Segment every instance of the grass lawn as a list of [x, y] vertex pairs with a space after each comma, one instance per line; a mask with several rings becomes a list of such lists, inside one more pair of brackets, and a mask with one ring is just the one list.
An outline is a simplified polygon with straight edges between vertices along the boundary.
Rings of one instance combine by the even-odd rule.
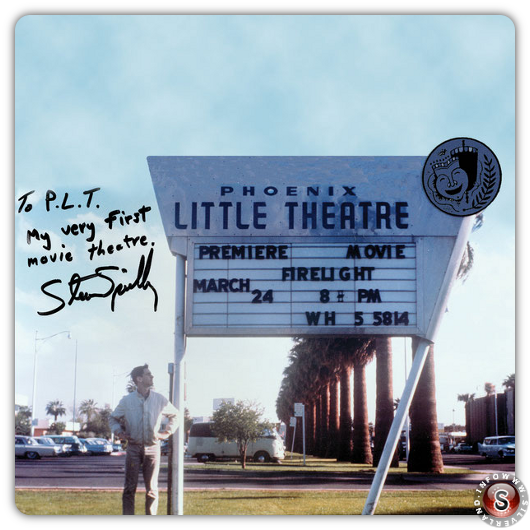
[[[367, 491], [306, 491], [201, 490], [184, 492], [184, 514], [189, 515], [360, 515], [366, 501]], [[18, 508], [23, 514], [44, 515], [121, 515], [121, 491], [59, 490], [21, 490], [15, 492], [15, 501]], [[436, 491], [423, 491], [383, 492], [375, 514], [453, 515], [474, 514], [473, 503], [473, 491]], [[241, 473], [279, 473], [289, 476], [298, 473], [327, 473], [331, 475], [356, 474], [374, 475], [376, 469], [370, 466], [308, 456], [304, 467], [302, 455], [294, 453], [291, 460], [289, 452], [281, 464], [255, 464], [249, 461], [244, 471], [238, 462], [233, 461], [202, 464], [187, 464], [186, 469], [196, 472], [216, 470], [220, 472]], [[167, 509], [167, 492], [161, 492], [159, 514], [165, 516]], [[144, 494], [137, 493], [136, 514], [143, 514]], [[389, 473], [408, 474], [406, 464], [402, 462], [399, 468], [390, 468]], [[445, 468], [445, 473], [474, 473], [467, 469]]]
[[[223, 471], [276, 472], [299, 473], [325, 472], [342, 473], [348, 473], [375, 474], [376, 468], [370, 465], [362, 464], [354, 464], [347, 462], [338, 462], [334, 459], [328, 459], [309, 456], [306, 459], [306, 465], [303, 465], [303, 456], [297, 453], [293, 453], [293, 458], [290, 457], [290, 453], [286, 453], [286, 457], [281, 464], [270, 463], [264, 464], [247, 462], [245, 471], [241, 467], [241, 462], [232, 461], [225, 461], [213, 462], [200, 465], [192, 464], [185, 465], [186, 469], [193, 469], [195, 472], [216, 470]], [[472, 474], [476, 472], [468, 469], [462, 468], [445, 467], [444, 474]], [[399, 462], [399, 468], [389, 468], [388, 474], [399, 473], [406, 473], [413, 475], [418, 473], [408, 473], [406, 462]]]
[[[184, 498], [184, 515], [360, 515], [366, 500], [367, 492], [355, 492], [257, 491], [253, 490], [239, 491], [224, 490], [208, 491], [186, 491]], [[18, 508], [22, 513], [30, 515], [121, 515], [121, 492], [68, 491], [46, 490], [42, 491], [26, 490], [15, 492], [15, 501]], [[473, 489], [468, 491], [388, 492], [382, 494], [375, 515], [474, 515], [473, 502]], [[161, 491], [160, 499], [159, 514], [164, 516], [167, 510], [166, 493]], [[136, 498], [136, 514], [143, 514], [144, 495], [139, 493]]]

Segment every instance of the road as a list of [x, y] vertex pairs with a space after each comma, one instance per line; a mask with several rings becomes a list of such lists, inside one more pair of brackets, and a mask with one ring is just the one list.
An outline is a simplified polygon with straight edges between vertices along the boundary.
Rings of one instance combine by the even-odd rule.
[[[15, 488], [58, 488], [79, 489], [84, 488], [107, 489], [121, 489], [123, 484], [125, 456], [121, 455], [112, 456], [57, 458], [44, 458], [38, 461], [16, 460], [15, 467]], [[213, 470], [209, 472], [204, 472], [204, 463], [186, 469], [184, 484], [185, 490], [198, 489], [269, 489], [324, 490], [328, 489], [355, 490], [369, 490], [373, 476], [365, 476], [358, 474], [331, 475], [326, 473], [247, 473], [243, 476], [236, 472], [225, 472]], [[457, 490], [474, 488], [482, 476], [492, 471], [514, 471], [515, 467], [514, 463], [486, 463], [483, 458], [475, 455], [443, 455], [446, 466], [466, 467], [482, 474], [468, 476], [448, 474], [427, 477], [419, 475], [396, 474], [390, 473], [387, 478], [386, 489], [448, 489]], [[167, 469], [162, 469], [160, 476], [160, 489], [167, 488]]]

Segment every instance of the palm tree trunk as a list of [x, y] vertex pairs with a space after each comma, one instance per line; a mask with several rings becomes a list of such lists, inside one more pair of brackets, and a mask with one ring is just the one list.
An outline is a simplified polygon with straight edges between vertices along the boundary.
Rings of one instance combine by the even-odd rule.
[[327, 452], [327, 447], [329, 440], [329, 427], [328, 423], [329, 415], [329, 381], [326, 381], [321, 388], [321, 412], [320, 420], [321, 426], [321, 434], [319, 450], [319, 456], [325, 457]]
[[351, 407], [351, 386], [350, 382], [351, 374], [351, 365], [346, 363], [342, 365], [340, 372], [340, 409], [339, 440], [337, 459], [339, 461], [350, 461], [352, 452], [352, 434], [351, 430], [352, 426]]
[[315, 455], [316, 435], [315, 437], [316, 421], [316, 401], [314, 398], [309, 404], [308, 412], [309, 412], [308, 418], [308, 423], [306, 433], [307, 438], [306, 447], [307, 454]]
[[[394, 416], [393, 399], [392, 349], [391, 345], [391, 338], [376, 338], [376, 412], [373, 463], [374, 466], [378, 466]], [[398, 450], [396, 449], [391, 462], [391, 467], [399, 467], [399, 461]]]
[[[410, 408], [411, 427], [410, 438], [410, 449], [408, 463], [408, 471], [420, 472], [443, 473], [443, 463], [439, 439], [437, 420], [435, 385], [434, 354], [433, 346], [430, 347]], [[418, 341], [414, 337], [413, 342], [413, 352], [416, 353]]]
[[321, 394], [319, 389], [316, 400], [315, 428], [315, 445], [313, 453], [314, 456], [320, 456], [320, 449], [322, 442], [322, 435], [321, 412]]
[[328, 437], [328, 444], [326, 456], [328, 458], [337, 458], [339, 423], [339, 384], [338, 375], [336, 373], [332, 375], [329, 387], [329, 414]]
[[354, 408], [353, 431], [353, 440], [352, 463], [372, 464], [372, 455], [370, 443], [370, 437], [368, 421], [365, 369], [365, 363], [354, 362]]

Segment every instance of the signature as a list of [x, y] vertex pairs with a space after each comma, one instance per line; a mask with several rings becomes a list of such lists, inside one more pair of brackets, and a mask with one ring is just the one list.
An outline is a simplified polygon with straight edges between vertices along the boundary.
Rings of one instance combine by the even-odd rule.
[[[72, 305], [75, 301], [86, 302], [96, 298], [105, 298], [110, 297], [110, 309], [114, 312], [117, 298], [134, 289], [146, 291], [150, 289], [154, 297], [153, 308], [156, 313], [158, 304], [158, 293], [148, 278], [150, 273], [153, 255], [153, 249], [151, 249], [146, 258], [143, 254], [139, 261], [136, 277], [132, 283], [117, 283], [107, 274], [111, 271], [120, 271], [127, 274], [127, 269], [121, 269], [116, 266], [97, 267], [93, 274], [84, 276], [74, 273], [67, 284], [71, 295], [67, 303], [61, 296], [47, 290], [50, 286], [63, 283], [61, 279], [54, 279], [42, 284], [41, 290], [45, 295], [58, 301], [58, 305], [52, 309], [45, 311], [37, 311], [38, 315], [45, 316], [54, 314], [60, 311], [67, 305]], [[105, 283], [105, 289], [95, 289], [93, 283], [100, 285], [102, 279]]]

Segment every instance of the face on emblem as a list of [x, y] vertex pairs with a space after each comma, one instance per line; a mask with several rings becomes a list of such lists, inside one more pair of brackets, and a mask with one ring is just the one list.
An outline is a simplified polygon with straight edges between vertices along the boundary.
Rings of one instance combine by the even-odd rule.
[[436, 174], [435, 187], [440, 195], [448, 199], [461, 200], [467, 189], [469, 180], [466, 172], [458, 167], [451, 170], [448, 168]]

